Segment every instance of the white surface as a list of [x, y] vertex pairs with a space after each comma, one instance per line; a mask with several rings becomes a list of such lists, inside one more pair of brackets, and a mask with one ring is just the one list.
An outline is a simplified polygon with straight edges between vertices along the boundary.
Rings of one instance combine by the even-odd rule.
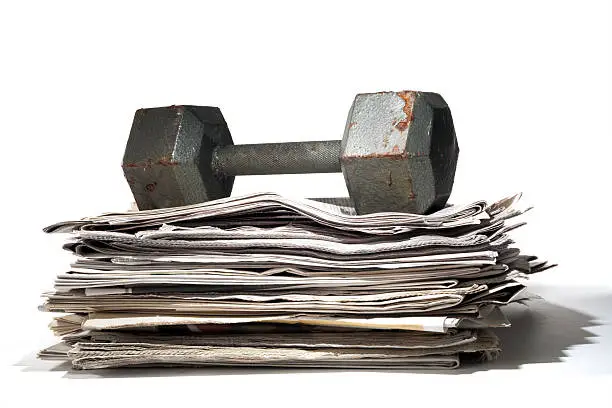
[[[112, 404], [227, 406], [331, 406], [433, 403], [448, 406], [458, 400], [466, 405], [485, 404], [480, 398], [494, 398], [497, 405], [515, 405], [535, 399], [550, 405], [596, 402], [609, 407], [612, 366], [612, 275], [609, 264], [610, 204], [611, 69], [610, 6], [607, 2], [497, 2], [379, 1], [338, 3], [313, 1], [301, 3], [256, 1], [230, 4], [173, 2], [104, 2], [95, 6], [80, 2], [9, 2], [0, 11], [2, 146], [2, 214], [11, 214], [3, 221], [3, 259], [1, 384], [3, 406], [108, 406]], [[339, 138], [355, 92], [407, 89], [439, 91], [451, 106], [461, 149], [452, 202], [462, 202], [523, 191], [535, 208], [527, 218], [529, 225], [515, 234], [522, 248], [560, 263], [560, 268], [535, 278], [531, 290], [548, 298], [531, 311], [513, 310], [514, 327], [503, 333], [505, 352], [502, 360], [475, 372], [423, 373], [350, 371], [203, 370], [123, 371], [101, 375], [65, 373], [33, 360], [35, 350], [54, 341], [45, 326], [50, 317], [36, 311], [40, 293], [49, 288], [55, 274], [64, 270], [69, 258], [60, 251], [60, 240], [43, 235], [40, 228], [52, 222], [127, 208], [132, 198], [119, 166], [134, 112], [137, 108], [189, 103], [221, 106], [236, 143]], [[237, 178], [234, 193], [268, 190], [295, 196], [325, 196], [346, 194], [341, 174]]]

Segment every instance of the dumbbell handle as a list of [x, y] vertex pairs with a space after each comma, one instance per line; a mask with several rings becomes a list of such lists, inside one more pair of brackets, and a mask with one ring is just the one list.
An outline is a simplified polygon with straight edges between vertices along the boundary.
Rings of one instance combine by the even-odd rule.
[[211, 166], [216, 173], [228, 176], [250, 175], [287, 174], [320, 173], [332, 173], [341, 171], [340, 159], [341, 141], [324, 141], [254, 144], [218, 146], [213, 150]]

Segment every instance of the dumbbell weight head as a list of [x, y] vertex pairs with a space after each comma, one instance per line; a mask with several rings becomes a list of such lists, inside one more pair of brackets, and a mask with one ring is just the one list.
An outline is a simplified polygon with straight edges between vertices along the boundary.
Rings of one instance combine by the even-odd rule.
[[400, 92], [385, 92], [357, 95], [349, 113], [341, 148], [341, 164], [348, 190], [359, 214], [385, 211], [393, 211], [423, 214], [442, 208], [445, 204], [451, 193], [459, 150], [449, 107], [439, 94], [425, 92], [404, 91]]
[[214, 147], [233, 144], [229, 130], [219, 108], [214, 107], [185, 105], [143, 109], [136, 110], [122, 165], [124, 174], [140, 210], [171, 207], [197, 203], [229, 196], [233, 187], [234, 177], [214, 174], [210, 169], [211, 157]]
[[458, 153], [458, 149], [449, 108], [439, 94], [406, 91], [357, 95], [350, 111], [342, 141], [314, 142], [234, 146], [227, 125], [218, 107], [176, 106], [137, 110], [123, 160], [124, 173], [140, 209], [160, 208], [196, 203], [230, 196], [234, 175], [324, 172], [342, 171], [351, 197], [359, 214], [387, 211], [423, 213], [442, 208], [451, 192]]

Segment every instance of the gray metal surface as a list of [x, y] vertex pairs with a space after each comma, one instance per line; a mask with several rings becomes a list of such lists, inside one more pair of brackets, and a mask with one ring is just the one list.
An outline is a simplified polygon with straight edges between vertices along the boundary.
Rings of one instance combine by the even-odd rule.
[[340, 155], [341, 141], [291, 142], [285, 143], [253, 144], [221, 146], [214, 149], [211, 167], [216, 174], [222, 174], [230, 176], [247, 175], [322, 173], [341, 172]]
[[404, 91], [357, 95], [350, 111], [342, 142], [341, 163], [347, 187], [359, 214], [384, 211], [412, 212], [421, 214], [443, 208], [451, 192], [459, 149], [457, 143], [450, 110], [440, 95], [432, 93]]
[[218, 145], [231, 144], [232, 140], [225, 121], [219, 109], [214, 107], [184, 106], [170, 106], [157, 108], [141, 109], [136, 112], [122, 163], [123, 170], [139, 209], [149, 209], [171, 207], [202, 202], [229, 196], [233, 185], [233, 177], [218, 177], [214, 175], [210, 166], [212, 150]]

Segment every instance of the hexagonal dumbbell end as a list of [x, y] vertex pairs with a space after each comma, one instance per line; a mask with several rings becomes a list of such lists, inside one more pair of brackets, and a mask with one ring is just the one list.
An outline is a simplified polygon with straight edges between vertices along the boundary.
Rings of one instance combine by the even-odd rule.
[[122, 163], [124, 173], [140, 210], [170, 207], [196, 203], [230, 196], [234, 178], [218, 176], [210, 168], [211, 156], [215, 146], [233, 144], [228, 127], [219, 109], [215, 107], [185, 106], [172, 106], [137, 110], [135, 115]]
[[381, 211], [396, 211], [423, 214], [443, 208], [451, 193], [459, 150], [449, 107], [439, 94], [425, 92], [403, 91], [357, 95], [350, 111], [341, 147], [341, 163], [348, 190], [359, 214]]

